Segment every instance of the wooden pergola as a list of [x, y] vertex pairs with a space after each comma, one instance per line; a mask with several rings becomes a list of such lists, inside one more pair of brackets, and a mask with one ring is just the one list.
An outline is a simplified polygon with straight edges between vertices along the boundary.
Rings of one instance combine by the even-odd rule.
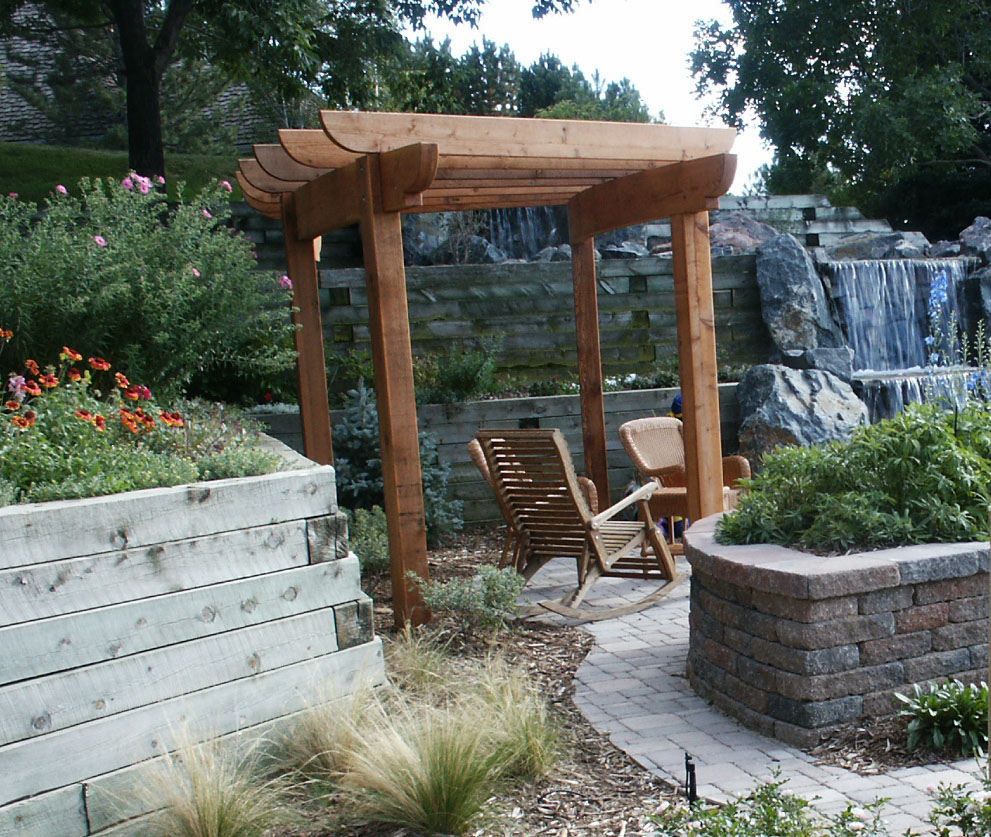
[[690, 518], [695, 519], [722, 510], [721, 451], [708, 217], [732, 182], [737, 158], [728, 153], [736, 134], [732, 129], [684, 128], [661, 125], [488, 117], [323, 111], [322, 130], [281, 130], [278, 144], [254, 146], [255, 158], [241, 160], [238, 178], [247, 203], [263, 213], [282, 220], [289, 273], [295, 293], [301, 412], [306, 456], [331, 465], [333, 456], [318, 289], [317, 260], [321, 235], [356, 223], [360, 225], [368, 297], [396, 618], [398, 624], [427, 616], [407, 572], [428, 578], [425, 524], [400, 215], [411, 213], [567, 204], [572, 251], [578, 360], [586, 470], [604, 499], [609, 495], [593, 236], [618, 228], [663, 218], [671, 218], [675, 289]]

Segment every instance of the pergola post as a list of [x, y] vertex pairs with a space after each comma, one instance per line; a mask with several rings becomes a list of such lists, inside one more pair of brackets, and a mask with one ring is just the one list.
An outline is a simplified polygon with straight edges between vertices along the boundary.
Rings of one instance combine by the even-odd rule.
[[719, 420], [719, 402], [708, 212], [698, 212], [671, 215], [680, 381], [683, 399], [683, 425], [685, 446], [687, 495], [690, 520], [697, 520], [723, 510], [721, 438]]
[[429, 615], [415, 586], [410, 584], [407, 573], [412, 572], [425, 581], [429, 580], [427, 561], [426, 533], [418, 434], [400, 214], [382, 210], [379, 160], [377, 153], [357, 160], [361, 208], [360, 224], [368, 297], [370, 326], [379, 422], [385, 508], [388, 524], [394, 609], [397, 628], [409, 621], [418, 625], [428, 620]]
[[608, 468], [597, 296], [597, 285], [594, 254], [594, 237], [571, 241], [576, 325], [576, 335], [585, 464], [585, 471], [596, 487], [601, 506], [605, 509], [610, 503]]
[[283, 193], [281, 200], [281, 208], [288, 273], [293, 285], [293, 321], [296, 325], [295, 337], [301, 420], [305, 455], [310, 459], [321, 464], [333, 464], [333, 450], [319, 294], [316, 246], [320, 239], [299, 238], [294, 193]]

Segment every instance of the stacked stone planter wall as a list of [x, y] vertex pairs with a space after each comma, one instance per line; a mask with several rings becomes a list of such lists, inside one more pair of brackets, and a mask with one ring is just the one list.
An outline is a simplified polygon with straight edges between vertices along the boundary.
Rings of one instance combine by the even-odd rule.
[[337, 509], [333, 468], [312, 467], [271, 475], [136, 492], [108, 497], [0, 508], [0, 792], [0, 835], [77, 837], [128, 833], [150, 806], [140, 793], [159, 757], [183, 734], [196, 738], [270, 732], [321, 694], [346, 694], [361, 677], [373, 683], [383, 680], [381, 645], [372, 633], [371, 602], [360, 590], [357, 558], [348, 551], [345, 517]]
[[[451, 468], [449, 488], [451, 496], [464, 502], [464, 517], [467, 522], [501, 521], [502, 517], [490, 487], [484, 481], [468, 455], [467, 445], [479, 428], [557, 427], [565, 433], [579, 472], [584, 468], [580, 401], [577, 395], [529, 398], [497, 399], [459, 404], [421, 405], [417, 412], [420, 431], [432, 434], [439, 442], [438, 453], [440, 460]], [[619, 440], [618, 427], [627, 420], [653, 415], [667, 415], [678, 388], [610, 392], [604, 395], [610, 483], [615, 499], [619, 498], [628, 482], [633, 478], [633, 467]], [[720, 389], [720, 411], [722, 439], [725, 452], [735, 453], [738, 421], [735, 384], [721, 384]], [[302, 435], [298, 413], [260, 413], [255, 416], [265, 422], [270, 433], [297, 450], [302, 450]], [[342, 418], [341, 411], [333, 411], [332, 427], [338, 426]]]
[[913, 684], [954, 676], [970, 683], [987, 679], [988, 625], [988, 543], [919, 545], [844, 556], [820, 557], [773, 545], [726, 546], [714, 542], [715, 516], [692, 526], [686, 537], [686, 554], [692, 566], [689, 677], [695, 690], [749, 726], [798, 746], [811, 746], [837, 729], [865, 718], [892, 714], [899, 708], [893, 692], [907, 693]]

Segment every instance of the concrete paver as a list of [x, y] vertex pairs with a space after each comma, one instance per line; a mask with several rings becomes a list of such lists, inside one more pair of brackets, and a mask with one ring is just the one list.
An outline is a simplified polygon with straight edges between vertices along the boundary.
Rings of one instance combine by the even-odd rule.
[[[849, 803], [862, 804], [887, 796], [884, 812], [890, 835], [901, 835], [910, 827], [916, 835], [934, 833], [926, 818], [930, 809], [928, 790], [942, 783], [976, 783], [977, 763], [972, 758], [947, 765], [901, 768], [877, 776], [864, 776], [834, 765], [820, 765], [804, 752], [750, 730], [719, 711], [693, 692], [684, 674], [689, 640], [689, 586], [687, 582], [647, 611], [584, 625], [597, 641], [576, 675], [575, 702], [591, 724], [647, 769], [674, 784], [683, 784], [686, 751], [695, 760], [699, 794], [720, 801], [745, 794], [780, 769], [786, 791], [804, 796], [824, 812], [836, 814]], [[537, 574], [523, 594], [526, 602], [558, 598], [574, 585], [574, 563], [563, 560], [551, 562]], [[590, 594], [588, 605], [608, 606], [634, 601], [646, 592], [641, 584], [621, 579], [601, 579]], [[569, 621], [549, 613], [541, 620], [560, 623]], [[689, 569], [681, 559], [679, 569]]]

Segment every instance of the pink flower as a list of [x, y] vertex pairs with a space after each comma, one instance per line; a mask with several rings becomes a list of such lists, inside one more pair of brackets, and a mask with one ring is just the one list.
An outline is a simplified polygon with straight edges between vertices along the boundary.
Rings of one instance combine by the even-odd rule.
[[201, 274], [200, 272], [197, 268], [193, 267], [192, 270], [193, 275], [198, 278], [202, 275]]
[[280, 284], [282, 288], [291, 290], [293, 287], [292, 281], [288, 275], [282, 275], [280, 280]]
[[107, 247], [107, 241], [103, 236], [99, 235], [93, 236], [93, 240], [98, 246], [103, 247]]
[[125, 177], [122, 181], [121, 185], [126, 189], [129, 190], [133, 189], [134, 183], [131, 177]]
[[10, 192], [8, 196], [13, 199], [15, 199], [19, 196], [17, 192]]
[[226, 189], [226, 191], [231, 192], [233, 191], [230, 182], [226, 180], [222, 180], [219, 184], [222, 188]]
[[138, 187], [140, 192], [143, 194], [149, 194], [151, 187], [150, 183], [146, 178], [140, 182]]
[[166, 181], [164, 177], [161, 175], [156, 175], [155, 180], [155, 182], [159, 185], [165, 185]]
[[59, 194], [63, 195], [67, 195], [68, 191], [66, 187], [61, 184], [55, 186], [55, 191]]
[[27, 391], [27, 384], [24, 376], [18, 375], [11, 375], [8, 384], [7, 388], [13, 395], [17, 401], [23, 401], [24, 396]]
[[212, 214], [205, 208], [200, 211], [202, 211], [202, 215], [207, 219], [212, 219]]

